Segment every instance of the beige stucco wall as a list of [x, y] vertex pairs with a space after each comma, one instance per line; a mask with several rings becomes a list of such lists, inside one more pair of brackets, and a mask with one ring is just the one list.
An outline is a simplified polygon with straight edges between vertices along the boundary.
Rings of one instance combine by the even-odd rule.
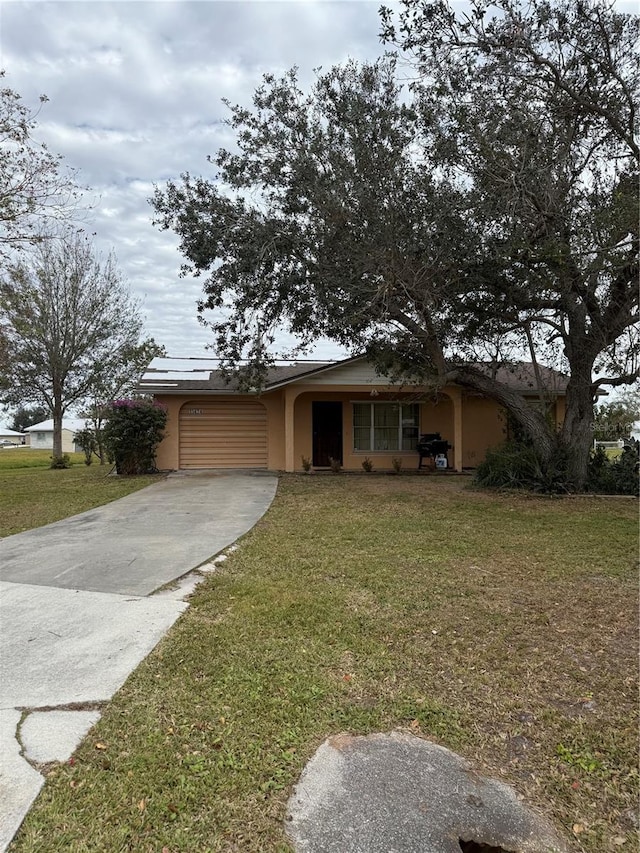
[[502, 443], [506, 437], [506, 423], [502, 407], [495, 401], [469, 394], [463, 394], [463, 467], [476, 467], [484, 458], [487, 450]]
[[[329, 390], [311, 389], [301, 392], [295, 401], [294, 417], [295, 429], [294, 452], [294, 462], [296, 470], [302, 470], [302, 457], [312, 459], [312, 402], [317, 401], [334, 401], [343, 403], [343, 467], [347, 470], [361, 470], [363, 460], [367, 457], [373, 462], [374, 470], [392, 470], [394, 457], [401, 459], [403, 468], [418, 468], [419, 455], [415, 452], [353, 451], [353, 409], [350, 404], [354, 402], [378, 402], [391, 401], [418, 402], [420, 406], [420, 433], [431, 432], [440, 432], [443, 438], [454, 444], [453, 417], [453, 404], [449, 398], [443, 397], [438, 403], [417, 401], [415, 393], [401, 395], [381, 391], [373, 398], [369, 391], [364, 392], [358, 386], [350, 389], [335, 387]], [[449, 462], [453, 464], [453, 451], [449, 452]]]
[[[199, 401], [216, 399], [223, 400], [237, 400], [237, 395], [206, 395], [191, 394], [187, 395], [156, 395], [155, 399], [167, 408], [167, 421], [163, 440], [158, 448], [156, 456], [156, 466], [161, 470], [177, 470], [179, 466], [179, 422], [180, 410], [184, 405], [197, 403]], [[260, 402], [264, 405], [267, 411], [268, 455], [268, 466], [270, 470], [280, 470], [284, 464], [284, 437], [283, 433], [284, 413], [282, 392], [278, 390], [259, 397]], [[256, 399], [254, 394], [249, 399]]]
[[[50, 429], [49, 431], [36, 431], [29, 433], [29, 441], [27, 442], [33, 449], [42, 449], [53, 450], [53, 433]], [[62, 453], [72, 453], [77, 450], [73, 441], [74, 431], [63, 428], [61, 436], [62, 442]]]
[[161, 470], [177, 470], [179, 458], [178, 437], [178, 420], [180, 408], [185, 401], [192, 398], [156, 395], [155, 400], [167, 409], [167, 419], [163, 439], [156, 452], [156, 466]]
[[[417, 468], [419, 458], [416, 452], [353, 451], [352, 401], [368, 401], [403, 400], [407, 402], [420, 402], [420, 433], [439, 432], [454, 448], [449, 453], [449, 465], [455, 465], [454, 403], [445, 388], [437, 400], [416, 400], [417, 388], [406, 394], [399, 394], [381, 385], [376, 386], [374, 397], [369, 389], [363, 391], [362, 386], [334, 385], [321, 386], [317, 383], [291, 385], [260, 395], [259, 399], [267, 411], [268, 451], [268, 469], [273, 470], [286, 470], [285, 397], [293, 401], [293, 465], [295, 470], [302, 470], [302, 457], [312, 459], [312, 401], [338, 401], [343, 403], [343, 467], [347, 470], [361, 470], [363, 458], [369, 456], [376, 470], [391, 470], [393, 457], [401, 458], [404, 469]], [[505, 420], [501, 407], [494, 401], [462, 392], [462, 467], [474, 467], [483, 459], [487, 449], [500, 444], [505, 439]], [[216, 398], [221, 400], [237, 399], [237, 395], [159, 395], [155, 398], [167, 407], [168, 417], [164, 440], [158, 449], [156, 463], [159, 470], [176, 470], [179, 465], [179, 413], [182, 406]], [[560, 428], [564, 415], [564, 400], [560, 399], [556, 408], [556, 420]], [[448, 389], [452, 396], [461, 394], [459, 389]]]

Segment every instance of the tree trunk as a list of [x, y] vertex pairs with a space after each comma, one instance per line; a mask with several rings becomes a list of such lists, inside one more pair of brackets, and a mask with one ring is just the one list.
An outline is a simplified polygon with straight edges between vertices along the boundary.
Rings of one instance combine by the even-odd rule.
[[96, 433], [96, 437], [98, 452], [99, 462], [102, 467], [106, 464], [106, 451], [103, 444], [101, 428]]
[[593, 438], [593, 421], [594, 417], [593, 394], [591, 387], [591, 367], [583, 362], [578, 365], [572, 365], [571, 376], [567, 389], [565, 418], [561, 436], [561, 443], [567, 454], [567, 478], [576, 491], [584, 491], [587, 481], [588, 464]]
[[593, 435], [593, 397], [591, 385], [593, 359], [587, 353], [581, 352], [578, 358], [571, 360], [571, 377], [567, 385], [565, 419], [561, 433], [557, 437], [554, 427], [546, 421], [544, 415], [532, 408], [522, 395], [487, 376], [463, 368], [451, 372], [449, 376], [459, 384], [473, 389], [501, 403], [529, 437], [540, 462], [545, 466], [550, 464], [559, 446], [567, 453], [566, 472], [567, 485], [576, 491], [584, 491], [587, 483], [588, 465]]
[[97, 454], [101, 466], [106, 465], [106, 450], [104, 446], [102, 429], [104, 421], [100, 416], [94, 415], [93, 422], [93, 429], [96, 441], [97, 449]]
[[522, 394], [509, 388], [501, 382], [493, 379], [489, 376], [471, 368], [460, 368], [447, 372], [447, 380], [451, 380], [464, 387], [470, 388], [498, 402], [504, 407], [520, 426], [529, 438], [541, 463], [546, 466], [550, 463], [557, 449], [557, 439], [554, 429], [548, 422], [543, 413], [532, 407]]
[[52, 454], [54, 461], [62, 457], [62, 420], [63, 416], [62, 407], [58, 400], [54, 404], [54, 408], [52, 413], [53, 417], [53, 447]]

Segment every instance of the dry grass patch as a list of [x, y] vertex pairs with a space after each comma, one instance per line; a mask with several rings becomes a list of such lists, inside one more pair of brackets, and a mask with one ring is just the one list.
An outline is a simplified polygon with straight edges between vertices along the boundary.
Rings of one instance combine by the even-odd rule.
[[274, 506], [230, 559], [194, 595], [191, 608], [121, 690], [70, 766], [55, 768], [11, 851], [275, 851], [287, 849], [282, 824], [286, 800], [307, 759], [327, 735], [345, 730], [357, 734], [403, 727], [469, 756], [480, 769], [507, 780], [556, 823], [575, 851], [598, 853], [636, 849], [637, 757], [637, 651], [636, 502], [617, 499], [553, 499], [492, 495], [468, 490], [459, 478], [362, 476], [314, 477], [283, 478]]

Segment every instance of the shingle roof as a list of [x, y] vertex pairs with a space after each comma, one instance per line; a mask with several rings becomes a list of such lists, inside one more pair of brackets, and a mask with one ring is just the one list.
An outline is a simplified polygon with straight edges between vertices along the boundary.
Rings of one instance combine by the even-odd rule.
[[[188, 359], [164, 357], [154, 359], [141, 378], [139, 385], [139, 391], [155, 393], [183, 391], [238, 392], [240, 383], [232, 378], [229, 382], [217, 367], [219, 363], [217, 359]], [[265, 379], [265, 389], [281, 383], [293, 380], [323, 368], [329, 367], [340, 362], [329, 362], [310, 361], [276, 365], [268, 370]]]
[[[239, 391], [239, 383], [233, 378], [228, 382], [219, 369], [217, 359], [193, 359], [162, 357], [153, 360], [140, 380], [138, 390], [145, 393], [166, 394], [190, 392], [235, 393]], [[300, 380], [305, 377], [356, 361], [363, 357], [356, 357], [338, 361], [313, 361], [289, 363], [274, 366], [267, 371], [264, 387], [265, 391]], [[520, 362], [513, 365], [494, 367], [488, 364], [483, 365], [483, 369], [505, 384], [517, 391], [536, 393], [537, 383], [534, 368], [531, 363]], [[569, 379], [566, 375], [552, 368], [538, 366], [546, 390], [555, 393], [564, 393]]]
[[[76, 418], [64, 418], [62, 424], [62, 428], [68, 430], [75, 432], [84, 428], [85, 420]], [[49, 432], [53, 431], [53, 419], [49, 419], [26, 428], [24, 432]]]
[[[487, 373], [492, 375], [499, 381], [516, 390], [523, 392], [529, 391], [536, 392], [538, 388], [538, 382], [536, 376], [536, 371], [533, 364], [528, 362], [521, 362], [509, 365], [502, 365], [494, 368], [490, 365], [483, 366]], [[569, 377], [559, 371], [539, 364], [536, 369], [539, 371], [543, 387], [547, 391], [565, 393]]]
[[1, 425], [0, 426], [0, 436], [19, 437], [24, 436], [24, 433], [15, 431]]

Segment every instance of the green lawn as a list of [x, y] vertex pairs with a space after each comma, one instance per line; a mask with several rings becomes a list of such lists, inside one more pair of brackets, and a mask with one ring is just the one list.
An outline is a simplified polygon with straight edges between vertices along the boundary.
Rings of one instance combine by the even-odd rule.
[[236, 551], [195, 593], [189, 610], [116, 695], [70, 765], [52, 767], [42, 793], [10, 851], [183, 853], [198, 851], [284, 851], [283, 817], [286, 800], [306, 761], [328, 734], [344, 731], [363, 733], [402, 728], [445, 745], [470, 758], [479, 770], [505, 779], [555, 822], [573, 850], [600, 853], [638, 849], [633, 810], [637, 803], [637, 503], [626, 499], [552, 499], [489, 494], [468, 490], [466, 477], [285, 476], [272, 508]]
[[127, 478], [109, 476], [110, 466], [84, 465], [84, 454], [69, 454], [73, 464], [70, 469], [52, 470], [48, 467], [51, 460], [51, 451], [20, 448], [0, 451], [0, 538], [49, 523], [112, 501], [139, 489], [157, 480], [158, 476]]

